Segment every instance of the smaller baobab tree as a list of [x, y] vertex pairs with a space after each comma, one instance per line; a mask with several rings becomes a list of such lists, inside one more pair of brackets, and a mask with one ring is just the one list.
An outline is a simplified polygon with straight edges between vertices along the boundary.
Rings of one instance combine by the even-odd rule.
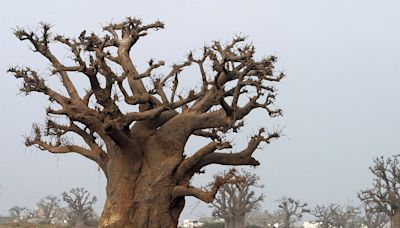
[[361, 222], [368, 228], [384, 228], [387, 223], [389, 222], [389, 218], [386, 213], [382, 212], [377, 212], [371, 209], [368, 205], [364, 203], [363, 206], [363, 211], [364, 215], [361, 218]]
[[10, 209], [9, 210], [10, 214], [14, 220], [14, 222], [17, 222], [19, 224], [24, 223], [26, 221], [27, 217], [27, 213], [29, 212], [28, 208], [25, 207], [15, 206]]
[[348, 205], [344, 207], [343, 206], [339, 206], [335, 212], [334, 217], [334, 226], [337, 227], [347, 228], [348, 227], [353, 227], [357, 226], [357, 222], [359, 221], [360, 210], [358, 207], [350, 206], [352, 205]]
[[279, 200], [279, 204], [278, 206], [283, 218], [283, 228], [288, 228], [292, 227], [293, 223], [296, 221], [300, 221], [304, 213], [307, 213], [311, 211], [305, 207], [309, 206], [308, 205], [307, 203], [302, 203], [298, 200], [294, 200], [293, 198], [287, 197], [283, 197], [283, 198]]
[[89, 192], [83, 188], [72, 188], [68, 193], [63, 191], [62, 196], [63, 200], [68, 204], [69, 215], [71, 222], [76, 227], [83, 227], [88, 224], [89, 220], [95, 216], [95, 212], [94, 211], [93, 206], [97, 201], [96, 195], [91, 197]]
[[213, 213], [216, 217], [224, 218], [225, 222], [225, 228], [243, 228], [245, 223], [245, 218], [246, 214], [250, 212], [258, 206], [258, 204], [265, 198], [262, 194], [257, 196], [253, 188], [262, 188], [263, 186], [258, 184], [259, 178], [258, 176], [252, 173], [243, 170], [239, 172], [235, 170], [231, 170], [239, 181], [235, 182], [228, 183], [221, 186], [212, 204], [215, 209]]
[[254, 210], [247, 215], [246, 216], [247, 224], [250, 225], [263, 228], [273, 228], [275, 224], [282, 224], [284, 219], [284, 215], [281, 210], [279, 210], [272, 212], [266, 211], [268, 210], [262, 211], [258, 210]]
[[360, 212], [358, 207], [348, 206], [343, 207], [339, 205], [335, 204], [331, 204], [328, 206], [321, 206], [317, 205], [310, 213], [316, 218], [315, 222], [319, 223], [321, 228], [326, 228], [333, 227], [344, 228], [348, 227], [357, 222], [358, 216]]
[[323, 228], [327, 228], [332, 227], [335, 223], [335, 218], [337, 211], [338, 209], [339, 211], [340, 206], [335, 204], [330, 204], [329, 206], [321, 205], [317, 205], [311, 212], [312, 215], [316, 218], [315, 222], [320, 224], [320, 227]]
[[375, 212], [382, 212], [386, 214], [390, 217], [391, 227], [396, 228], [400, 228], [400, 192], [399, 194], [400, 186], [400, 175], [399, 156], [393, 156], [386, 159], [385, 160], [383, 156], [374, 160], [374, 166], [370, 167], [370, 169], [374, 176], [373, 187], [369, 189], [360, 192], [358, 196], [360, 200], [367, 204], [370, 209]]
[[59, 204], [60, 200], [57, 197], [49, 195], [40, 200], [37, 204], [37, 206], [36, 217], [42, 220], [42, 223], [46, 224], [50, 224], [52, 220], [56, 218], [57, 217], [57, 213], [60, 207]]
[[268, 227], [268, 219], [267, 215], [270, 213], [267, 211], [262, 211], [261, 208], [255, 208], [257, 209], [253, 210], [246, 215], [245, 222], [247, 226], [253, 226], [260, 227], [265, 228], [263, 227]]

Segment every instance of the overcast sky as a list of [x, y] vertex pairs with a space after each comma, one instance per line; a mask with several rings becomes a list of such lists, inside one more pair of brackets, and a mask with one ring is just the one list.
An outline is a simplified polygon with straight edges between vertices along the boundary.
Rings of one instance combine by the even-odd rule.
[[[0, 71], [0, 146], [0, 215], [8, 214], [8, 209], [15, 205], [34, 207], [35, 202], [47, 194], [57, 195], [73, 187], [84, 187], [100, 198], [96, 210], [100, 212], [105, 196], [105, 179], [92, 162], [74, 155], [58, 156], [24, 147], [23, 136], [29, 134], [33, 122], [44, 121], [46, 98], [40, 95], [22, 96], [18, 94], [19, 82], [6, 72], [7, 68], [14, 65], [29, 66], [41, 70], [46, 70], [47, 64], [42, 57], [31, 52], [27, 43], [18, 41], [12, 34], [12, 27], [27, 26], [34, 28], [42, 21], [51, 23], [56, 33], [77, 36], [82, 30], [99, 31], [102, 26], [111, 21], [117, 22], [127, 16], [141, 17], [147, 23], [159, 19], [166, 23], [166, 30], [151, 33], [143, 39], [133, 51], [138, 64], [142, 64], [152, 57], [166, 60], [169, 65], [182, 59], [189, 50], [199, 51], [204, 44], [212, 40], [227, 41], [236, 34], [246, 34], [255, 46], [258, 56], [277, 55], [279, 59], [278, 68], [289, 76], [276, 87], [280, 90], [277, 105], [283, 109], [284, 117], [271, 121], [258, 114], [246, 120], [252, 128], [261, 125], [271, 128], [283, 128], [285, 136], [256, 152], [256, 157], [262, 164], [253, 171], [260, 175], [264, 188], [259, 191], [267, 196], [262, 208], [270, 210], [276, 209], [276, 200], [283, 196], [290, 196], [313, 205], [331, 203], [358, 203], [356, 193], [372, 184], [372, 177], [368, 169], [374, 157], [383, 155], [388, 156], [400, 153], [400, 13], [400, 2], [396, 0], [313, 0], [291, 1], [287, 0], [219, 1], [212, 0], [146, 1], [16, 1], [4, 1], [0, 10], [0, 48], [1, 52]], [[205, 205], [189, 198], [182, 217], [191, 218], [210, 214], [210, 209]], [[203, 184], [208, 182], [214, 171], [224, 169], [220, 167], [213, 167], [206, 175], [196, 178], [196, 183]], [[239, 145], [243, 145], [247, 139], [243, 137], [235, 140]], [[194, 147], [199, 143], [193, 142]]]

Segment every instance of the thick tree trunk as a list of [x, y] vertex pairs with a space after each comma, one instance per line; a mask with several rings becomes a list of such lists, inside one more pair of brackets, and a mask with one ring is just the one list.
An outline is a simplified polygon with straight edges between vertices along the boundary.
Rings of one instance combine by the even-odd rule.
[[283, 223], [282, 228], [290, 228], [290, 216], [287, 214], [286, 213], [284, 219]]
[[400, 209], [398, 212], [397, 210], [394, 214], [394, 215], [391, 216], [391, 228], [400, 228]]
[[122, 153], [118, 152], [108, 161], [107, 168], [107, 176], [108, 180], [107, 185], [107, 197], [104, 209], [99, 223], [99, 227], [116, 228], [129, 227], [136, 228], [164, 228], [177, 227], [179, 216], [184, 206], [184, 198], [172, 199], [172, 189], [175, 185], [172, 179], [172, 174], [174, 167], [174, 163], [179, 164], [174, 157], [160, 159], [160, 155], [164, 151], [159, 151], [153, 146], [155, 150], [144, 153], [149, 156], [157, 155], [159, 159], [147, 157], [141, 162], [137, 162], [137, 157], [128, 152]]
[[84, 218], [83, 218], [80, 216], [78, 216], [75, 221], [74, 228], [82, 228], [86, 227], [85, 224]]
[[224, 218], [224, 225], [225, 223], [224, 227], [227, 228], [231, 228], [232, 227], [231, 222], [232, 224], [231, 219], [232, 218]]
[[235, 216], [233, 217], [232, 217], [224, 219], [225, 221], [225, 228], [242, 228], [246, 227], [244, 225], [244, 216]]
[[246, 227], [244, 225], [244, 216], [236, 216], [234, 219], [234, 224], [233, 228], [242, 228]]

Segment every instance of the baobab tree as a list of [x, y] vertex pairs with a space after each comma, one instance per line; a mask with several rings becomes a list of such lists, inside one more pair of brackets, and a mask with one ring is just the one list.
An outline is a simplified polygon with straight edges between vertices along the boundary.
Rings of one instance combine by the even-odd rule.
[[14, 219], [17, 223], [23, 223], [28, 219], [27, 215], [29, 211], [26, 207], [15, 206], [10, 209], [9, 210], [10, 214]]
[[[16, 37], [31, 44], [34, 51], [44, 57], [50, 64], [51, 76], [45, 80], [43, 74], [29, 67], [16, 67], [8, 69], [15, 77], [24, 81], [21, 91], [27, 94], [37, 92], [49, 97], [50, 104], [46, 111], [48, 119], [43, 127], [37, 124], [33, 125], [33, 134], [26, 139], [26, 144], [56, 154], [77, 153], [97, 163], [107, 178], [106, 203], [100, 219], [100, 227], [176, 227], [187, 196], [193, 196], [207, 203], [212, 202], [220, 186], [230, 181], [231, 175], [217, 177], [211, 189], [206, 190], [190, 185], [191, 178], [209, 164], [259, 166], [259, 162], [252, 155], [262, 143], [268, 143], [279, 136], [279, 132], [268, 132], [262, 129], [250, 139], [248, 145], [238, 152], [228, 150], [233, 146], [226, 140], [225, 134], [234, 133], [244, 126], [243, 119], [255, 109], [263, 110], [271, 117], [281, 116], [281, 110], [273, 105], [276, 95], [275, 86], [285, 75], [274, 70], [276, 56], [255, 59], [255, 46], [246, 43], [244, 37], [236, 37], [228, 43], [213, 42], [204, 48], [197, 58], [192, 52], [181, 62], [162, 72], [156, 74], [165, 63], [161, 61], [149, 60], [146, 69], [137, 68], [138, 61], [131, 48], [152, 30], [164, 29], [164, 24], [159, 21], [146, 25], [140, 19], [128, 18], [120, 23], [112, 23], [105, 26], [103, 34], [88, 33], [84, 31], [76, 38], [52, 34], [48, 24], [43, 24], [37, 32], [19, 28], [15, 30]], [[183, 90], [180, 80], [182, 71], [191, 67], [198, 67], [199, 84], [196, 88]], [[185, 145], [192, 135], [207, 138], [210, 142], [196, 152], [185, 151]], [[54, 50], [58, 45], [66, 47], [73, 61], [68, 61], [57, 56]], [[74, 80], [87, 81], [90, 87], [81, 91]], [[62, 92], [51, 83], [51, 79], [58, 76], [61, 82]]]
[[73, 188], [68, 192], [62, 192], [62, 199], [67, 203], [68, 207], [68, 212], [71, 222], [77, 227], [83, 227], [88, 224], [89, 220], [95, 216], [95, 211], [94, 213], [93, 204], [97, 203], [97, 198], [94, 196], [91, 197], [89, 192], [83, 188]]
[[59, 203], [60, 201], [57, 197], [49, 195], [40, 200], [36, 205], [37, 205], [37, 209], [35, 212], [35, 217], [41, 219], [43, 224], [50, 224], [57, 216], [58, 211], [60, 207]]
[[361, 218], [361, 222], [367, 226], [367, 228], [384, 228], [387, 223], [389, 222], [389, 218], [386, 213], [382, 212], [377, 212], [371, 209], [368, 205], [364, 203], [363, 206], [363, 215]]
[[343, 228], [349, 227], [353, 224], [358, 222], [359, 208], [350, 205], [346, 206], [342, 206], [335, 204], [331, 204], [328, 206], [323, 206], [317, 205], [310, 213], [316, 217], [315, 222], [319, 223], [322, 228], [334, 227]]
[[346, 205], [348, 206], [341, 206], [337, 207], [337, 210], [335, 210], [334, 222], [334, 226], [337, 227], [347, 228], [348, 227], [356, 227], [360, 226], [359, 222], [360, 208], [349, 205]]
[[370, 169], [374, 176], [374, 180], [373, 187], [367, 190], [361, 191], [358, 196], [365, 203], [366, 203], [371, 210], [377, 212], [383, 212], [387, 214], [390, 218], [391, 223], [391, 227], [396, 228], [400, 227], [400, 171], [399, 156], [393, 156], [386, 159], [384, 157], [376, 158], [374, 161], [374, 166], [370, 167]]
[[273, 211], [275, 212], [270, 212], [266, 210], [264, 211], [254, 210], [252, 211], [246, 215], [247, 224], [263, 228], [274, 228], [275, 224], [279, 225], [283, 224], [284, 216], [283, 212], [281, 210]]
[[234, 170], [234, 174], [238, 181], [233, 183], [227, 183], [221, 186], [215, 198], [214, 202], [212, 202], [212, 207], [214, 208], [213, 215], [217, 217], [223, 218], [225, 222], [225, 228], [244, 228], [245, 224], [245, 218], [246, 214], [250, 212], [258, 206], [258, 204], [265, 198], [262, 194], [257, 196], [253, 188], [259, 188], [264, 186], [258, 184], [259, 178], [258, 176], [252, 173], [243, 170], [239, 172]]
[[333, 227], [335, 224], [335, 218], [337, 211], [338, 209], [339, 211], [340, 206], [335, 204], [330, 204], [329, 206], [321, 205], [317, 205], [311, 212], [312, 215], [317, 218], [316, 219], [315, 222], [320, 224], [320, 227], [322, 228], [326, 228]]
[[283, 197], [283, 198], [279, 200], [279, 204], [278, 206], [283, 218], [283, 228], [288, 228], [292, 227], [292, 226], [295, 221], [299, 221], [301, 220], [304, 213], [307, 213], [311, 211], [307, 208], [308, 204], [306, 203], [302, 203], [298, 200], [294, 200], [293, 198], [287, 197]]

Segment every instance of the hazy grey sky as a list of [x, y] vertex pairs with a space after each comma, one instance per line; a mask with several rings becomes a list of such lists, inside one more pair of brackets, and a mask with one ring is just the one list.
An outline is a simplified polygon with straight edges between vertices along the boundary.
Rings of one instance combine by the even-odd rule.
[[[83, 29], [99, 31], [101, 26], [111, 21], [118, 21], [127, 16], [141, 17], [146, 23], [159, 19], [166, 23], [166, 30], [150, 33], [133, 51], [139, 65], [151, 58], [164, 59], [169, 64], [181, 60], [189, 50], [198, 50], [207, 42], [214, 40], [228, 41], [234, 34], [245, 33], [256, 47], [258, 56], [274, 54], [279, 57], [278, 69], [284, 70], [288, 76], [278, 87], [280, 93], [276, 103], [284, 110], [284, 116], [271, 122], [257, 113], [246, 121], [252, 126], [284, 127], [284, 136], [255, 154], [262, 164], [255, 171], [265, 186], [262, 190], [266, 197], [263, 207], [271, 210], [276, 208], [274, 201], [283, 196], [290, 196], [314, 205], [324, 203], [358, 203], [356, 193], [372, 184], [369, 168], [374, 157], [400, 153], [400, 13], [400, 2], [396, 0], [294, 0], [213, 1], [209, 0], [149, 1], [46, 1], [8, 1], [2, 3], [0, 18], [1, 71], [0, 120], [0, 214], [7, 214], [8, 209], [15, 205], [34, 207], [34, 203], [47, 194], [58, 194], [76, 186], [83, 186], [104, 201], [105, 179], [93, 163], [75, 155], [57, 156], [32, 149], [25, 149], [22, 136], [29, 133], [33, 122], [40, 122], [44, 120], [45, 97], [38, 95], [26, 97], [18, 95], [19, 82], [6, 73], [7, 67], [15, 65], [27, 65], [45, 71], [47, 65], [43, 58], [31, 52], [26, 42], [22, 43], [13, 37], [12, 28], [19, 26], [35, 27], [41, 20], [55, 25], [53, 29], [56, 33], [77, 36]], [[204, 204], [189, 200], [182, 216], [187, 218], [210, 214], [210, 210]], [[207, 183], [213, 172], [195, 179], [198, 184]], [[247, 141], [244, 137], [235, 140], [240, 146]], [[103, 204], [99, 203], [96, 210], [101, 210]]]

